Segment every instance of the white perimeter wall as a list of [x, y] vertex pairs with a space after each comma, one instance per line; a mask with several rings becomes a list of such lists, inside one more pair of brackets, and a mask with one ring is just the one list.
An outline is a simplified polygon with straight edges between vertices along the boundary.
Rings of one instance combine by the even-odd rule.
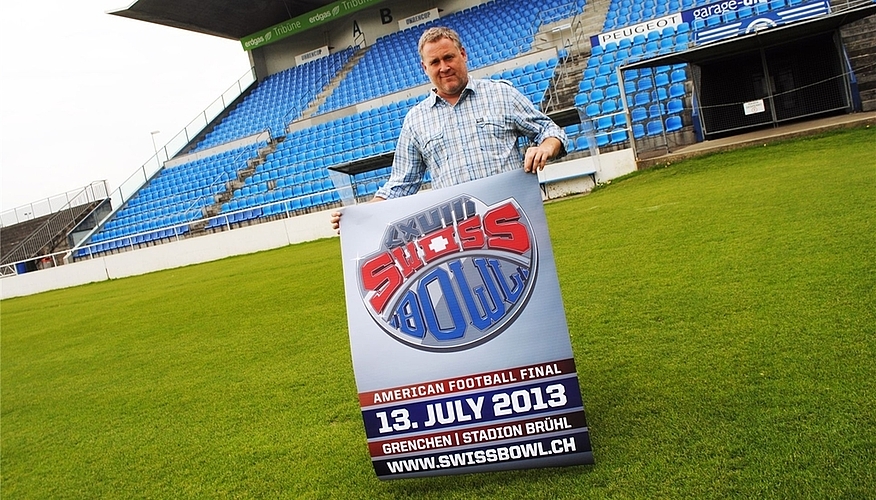
[[[132, 276], [221, 259], [227, 257], [277, 248], [296, 243], [337, 236], [330, 226], [330, 210], [183, 240], [78, 262], [66, 265], [4, 278], [0, 282], [0, 298], [4, 299], [95, 282]], [[588, 158], [577, 159], [550, 165], [540, 175], [541, 181], [549, 183], [552, 197], [587, 191], [593, 187], [589, 177], [573, 177], [577, 174], [596, 171], [596, 181], [601, 183], [634, 171], [636, 167], [632, 149], [600, 154], [598, 161]], [[573, 178], [552, 183], [552, 179], [569, 178]]]
[[4, 299], [89, 283], [138, 275], [156, 271], [216, 260], [231, 256], [256, 252], [316, 239], [335, 236], [330, 226], [330, 211], [325, 211], [193, 238], [77, 262], [71, 264], [0, 279], [0, 298]]

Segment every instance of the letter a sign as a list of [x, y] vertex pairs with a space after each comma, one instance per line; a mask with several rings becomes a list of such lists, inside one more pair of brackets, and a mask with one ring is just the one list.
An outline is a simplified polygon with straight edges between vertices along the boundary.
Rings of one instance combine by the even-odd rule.
[[344, 208], [341, 242], [350, 342], [359, 398], [372, 464], [379, 479], [390, 479], [593, 463], [589, 433], [545, 219], [537, 177], [519, 170], [439, 190], [422, 192], [411, 197]]

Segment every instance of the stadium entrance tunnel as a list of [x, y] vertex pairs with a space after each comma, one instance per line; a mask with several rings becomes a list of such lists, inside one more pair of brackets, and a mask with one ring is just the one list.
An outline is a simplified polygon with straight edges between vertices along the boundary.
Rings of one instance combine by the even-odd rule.
[[694, 101], [694, 124], [699, 139], [712, 139], [766, 126], [774, 126], [793, 120], [855, 111], [857, 96], [854, 73], [848, 62], [839, 32], [839, 27], [876, 13], [876, 4], [871, 4], [811, 20], [754, 32], [725, 41], [715, 42], [692, 49], [628, 65], [624, 69], [646, 68], [672, 64], [688, 63], [691, 69]]

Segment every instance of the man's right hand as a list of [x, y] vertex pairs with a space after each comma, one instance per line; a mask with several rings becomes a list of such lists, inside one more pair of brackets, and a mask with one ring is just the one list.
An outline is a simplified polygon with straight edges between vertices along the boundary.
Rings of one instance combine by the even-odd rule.
[[[333, 230], [340, 234], [340, 222], [342, 214], [342, 211], [337, 211], [332, 213], [330, 219], [332, 226]], [[384, 201], [386, 199], [378, 196], [374, 196], [370, 202], [375, 202]]]
[[342, 212], [338, 211], [331, 213], [331, 222], [333, 230], [335, 230], [339, 235], [340, 231], [340, 221], [342, 214]]

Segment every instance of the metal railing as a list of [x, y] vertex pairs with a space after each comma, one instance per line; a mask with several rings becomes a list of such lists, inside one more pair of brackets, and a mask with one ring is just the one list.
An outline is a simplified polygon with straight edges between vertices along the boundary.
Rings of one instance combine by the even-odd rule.
[[[290, 198], [205, 217], [183, 223], [169, 225], [94, 243], [82, 245], [75, 250], [75, 259], [79, 260], [96, 258], [107, 255], [113, 252], [133, 250], [156, 241], [166, 240], [171, 241], [178, 241], [191, 232], [191, 227], [203, 224], [208, 227], [216, 228], [221, 227], [225, 230], [231, 230], [244, 227], [240, 222], [255, 220], [262, 222], [270, 222], [262, 215], [273, 207], [272, 214], [279, 216], [290, 217], [301, 213], [329, 209], [341, 202], [322, 203], [304, 208], [293, 209], [293, 202], [297, 200], [301, 201], [316, 194], [321, 194], [337, 192], [339, 199], [343, 199], [344, 193], [344, 188], [333, 188], [322, 192], [305, 194]], [[69, 256], [63, 252], [44, 256], [58, 260], [67, 260]], [[248, 213], [260, 213], [254, 217], [235, 220], [237, 216]], [[216, 221], [212, 227], [210, 221]], [[10, 263], [7, 267], [17, 264]]]
[[43, 253], [50, 252], [59, 243], [57, 236], [61, 235], [62, 242], [66, 237], [66, 232], [76, 224], [84, 213], [92, 211], [96, 203], [107, 198], [107, 189], [105, 181], [86, 186], [73, 196], [67, 198], [67, 203], [52, 216], [3, 256], [2, 264], [7, 264], [11, 262], [28, 260]]
[[355, 46], [351, 45], [346, 49], [354, 49], [354, 53], [349, 59], [333, 61], [333, 64], [326, 73], [319, 76], [316, 84], [285, 112], [283, 118], [284, 128], [282, 135], [286, 135], [289, 125], [294, 121], [302, 117], [302, 115], [307, 108], [312, 105], [321, 93], [330, 85], [332, 80], [342, 71], [344, 67], [360, 48], [359, 44]]
[[12, 209], [4, 211], [0, 216], [0, 227], [10, 226], [31, 220], [63, 210], [72, 205], [79, 204], [84, 204], [106, 198], [109, 192], [106, 180], [92, 182], [87, 186], [56, 195]]
[[[568, 4], [554, 9], [568, 9], [568, 15], [572, 18], [570, 22], [559, 27], [563, 41], [563, 49], [564, 53], [560, 55], [559, 62], [552, 78], [553, 84], [548, 87], [541, 105], [541, 109], [547, 111], [554, 111], [562, 105], [561, 98], [557, 84], [577, 75], [572, 73], [572, 65], [568, 64], [569, 59], [575, 55], [583, 53], [582, 44], [589, 45], [589, 39], [584, 31], [583, 26], [584, 17], [587, 12], [587, 4], [579, 13], [576, 4]], [[564, 33], [567, 29], [569, 33], [567, 37]], [[546, 15], [550, 16], [550, 10]]]
[[85, 242], [101, 229], [104, 223], [114, 216], [132, 196], [163, 168], [165, 162], [177, 154], [196, 137], [237, 98], [256, 81], [254, 66], [218, 97], [163, 146], [145, 163], [137, 169], [111, 193], [110, 197], [113, 209], [102, 219], [95, 226], [81, 241]]

